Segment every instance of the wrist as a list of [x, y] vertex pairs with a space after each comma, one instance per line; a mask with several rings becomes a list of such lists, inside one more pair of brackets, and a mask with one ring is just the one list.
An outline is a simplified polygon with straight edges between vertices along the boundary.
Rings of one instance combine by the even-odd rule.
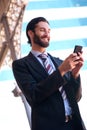
[[80, 74], [78, 73], [73, 73], [72, 71], [72, 75], [76, 80], [78, 78]]
[[62, 77], [63, 76], [64, 76], [66, 72], [64, 69], [63, 70], [61, 66], [59, 66], [58, 69]]

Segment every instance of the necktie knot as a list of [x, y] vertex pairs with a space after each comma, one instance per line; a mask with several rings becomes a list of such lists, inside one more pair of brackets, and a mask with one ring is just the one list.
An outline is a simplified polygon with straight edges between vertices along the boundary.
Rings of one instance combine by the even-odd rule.
[[37, 57], [41, 58], [41, 59], [44, 63], [47, 59], [47, 55], [43, 53], [41, 54]]

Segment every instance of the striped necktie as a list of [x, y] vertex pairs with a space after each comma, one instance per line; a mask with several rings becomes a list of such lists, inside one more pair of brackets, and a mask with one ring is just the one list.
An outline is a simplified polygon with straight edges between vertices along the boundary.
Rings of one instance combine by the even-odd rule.
[[49, 75], [54, 71], [53, 68], [49, 62], [48, 58], [47, 57], [49, 56], [43, 53], [38, 56], [42, 61], [45, 69]]

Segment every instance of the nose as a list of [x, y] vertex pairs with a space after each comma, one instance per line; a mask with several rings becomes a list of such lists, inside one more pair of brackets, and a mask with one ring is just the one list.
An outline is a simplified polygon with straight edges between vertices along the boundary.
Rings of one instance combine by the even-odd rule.
[[50, 31], [49, 30], [45, 30], [45, 35], [50, 36]]

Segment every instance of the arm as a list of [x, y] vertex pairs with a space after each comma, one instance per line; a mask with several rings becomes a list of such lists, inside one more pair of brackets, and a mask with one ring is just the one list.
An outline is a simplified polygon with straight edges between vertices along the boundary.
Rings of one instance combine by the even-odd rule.
[[[39, 73], [35, 72], [31, 66], [27, 66], [27, 64], [22, 61], [18, 60], [20, 61], [14, 61], [12, 65], [13, 69], [14, 76], [20, 89], [21, 89], [25, 96], [28, 100], [30, 104], [30, 105], [34, 105], [35, 103], [39, 103], [47, 98], [55, 92], [58, 91], [58, 87], [59, 87], [64, 84], [64, 80], [62, 76], [61, 76], [59, 71], [58, 70], [56, 71], [52, 74], [44, 79], [45, 78], [41, 76], [40, 73]], [[39, 70], [37, 71], [39, 72]]]
[[82, 54], [81, 53], [77, 53], [80, 55], [78, 55], [74, 53], [72, 54], [68, 57], [66, 58], [64, 62], [62, 62], [62, 64], [58, 67], [60, 68], [58, 68], [62, 76], [63, 76], [68, 72], [70, 71], [71, 73], [71, 83], [74, 85], [71, 85], [75, 91], [75, 95], [77, 96], [75, 96], [77, 101], [79, 101], [82, 96], [82, 91], [80, 77], [80, 70], [83, 65], [83, 61]]

